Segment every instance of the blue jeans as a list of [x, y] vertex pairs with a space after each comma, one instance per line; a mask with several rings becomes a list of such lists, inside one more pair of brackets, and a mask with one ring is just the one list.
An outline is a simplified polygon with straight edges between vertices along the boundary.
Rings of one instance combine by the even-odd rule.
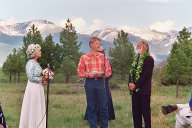
[[97, 128], [97, 118], [95, 106], [96, 101], [97, 99], [98, 105], [100, 110], [102, 110], [100, 114], [98, 114], [102, 116], [101, 119], [101, 128], [107, 128], [108, 126], [108, 113], [107, 106], [106, 93], [106, 89], [103, 88], [103, 79], [96, 80], [87, 78], [85, 82], [85, 88], [87, 101], [87, 105], [88, 119], [90, 124], [90, 128]]

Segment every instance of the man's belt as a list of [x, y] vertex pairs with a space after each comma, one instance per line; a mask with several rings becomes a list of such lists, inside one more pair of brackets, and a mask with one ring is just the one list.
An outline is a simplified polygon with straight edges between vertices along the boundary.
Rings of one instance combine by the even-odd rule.
[[100, 80], [104, 78], [102, 77], [95, 77], [93, 78], [86, 78], [89, 79], [96, 80]]

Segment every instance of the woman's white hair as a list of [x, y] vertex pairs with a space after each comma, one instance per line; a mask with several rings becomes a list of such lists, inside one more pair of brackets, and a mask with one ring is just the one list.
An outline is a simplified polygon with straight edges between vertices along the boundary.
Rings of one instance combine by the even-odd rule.
[[40, 45], [38, 44], [30, 44], [27, 49], [26, 54], [27, 52], [27, 58], [30, 59], [37, 57], [35, 55], [37, 51], [41, 49]]

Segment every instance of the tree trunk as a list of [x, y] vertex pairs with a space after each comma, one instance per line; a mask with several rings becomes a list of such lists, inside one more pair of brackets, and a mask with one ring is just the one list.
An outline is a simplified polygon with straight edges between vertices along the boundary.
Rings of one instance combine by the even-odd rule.
[[18, 73], [18, 83], [20, 83], [20, 73]]
[[123, 84], [125, 80], [125, 73], [123, 71], [121, 74], [121, 84]]
[[178, 75], [176, 85], [176, 98], [178, 98], [178, 93], [179, 81], [180, 79]]
[[10, 84], [11, 82], [12, 78], [11, 80], [12, 77], [10, 72], [9, 76]]
[[69, 75], [66, 75], [66, 84], [70, 83], [69, 82]]
[[121, 66], [121, 70], [120, 68], [121, 72], [121, 85], [122, 85], [125, 79], [125, 77], [124, 73], [122, 69], [123, 69], [122, 64]]
[[16, 83], [16, 73], [14, 73], [14, 83]]

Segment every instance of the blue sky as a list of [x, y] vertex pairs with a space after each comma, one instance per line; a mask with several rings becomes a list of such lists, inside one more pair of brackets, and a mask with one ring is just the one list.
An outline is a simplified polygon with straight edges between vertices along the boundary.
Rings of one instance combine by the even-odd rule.
[[124, 28], [128, 26], [141, 29], [146, 28], [156, 29], [156, 30], [165, 32], [173, 29], [180, 30], [184, 27], [192, 27], [192, 18], [191, 14], [192, 10], [192, 0], [0, 0], [0, 20], [5, 20], [4, 24], [5, 23], [24, 22], [36, 19], [41, 19], [48, 20], [58, 25], [63, 26], [67, 18], [70, 18], [75, 26], [78, 32], [82, 32], [88, 30], [96, 29], [102, 27], [109, 27]]

